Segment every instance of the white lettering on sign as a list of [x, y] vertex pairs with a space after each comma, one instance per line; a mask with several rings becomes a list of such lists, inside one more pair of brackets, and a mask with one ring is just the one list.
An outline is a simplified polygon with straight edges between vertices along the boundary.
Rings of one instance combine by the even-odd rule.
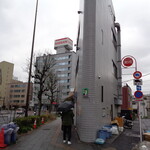
[[55, 48], [62, 46], [69, 46], [71, 50], [73, 46], [73, 41], [69, 38], [61, 38], [63, 39], [59, 39], [55, 40]]
[[123, 65], [127, 67], [131, 66], [133, 63], [133, 62], [132, 58], [128, 57], [123, 60]]

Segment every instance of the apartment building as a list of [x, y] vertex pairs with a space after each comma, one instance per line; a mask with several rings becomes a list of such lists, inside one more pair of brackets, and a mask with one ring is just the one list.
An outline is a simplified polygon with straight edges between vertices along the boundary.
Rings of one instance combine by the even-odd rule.
[[1, 62], [0, 63], [0, 107], [5, 106], [6, 106], [7, 102], [7, 98], [6, 100], [7, 94], [7, 88], [9, 82], [10, 84], [11, 79], [12, 81], [13, 75], [14, 64], [9, 62], [3, 61]]
[[116, 19], [113, 7], [112, 0], [80, 0], [80, 10], [78, 11], [79, 17], [79, 25], [77, 41], [77, 66], [78, 70], [76, 75], [77, 87], [77, 96], [76, 119], [76, 124], [78, 133], [81, 141], [88, 142], [94, 142], [98, 131], [102, 126], [110, 123], [112, 119], [114, 119], [121, 110], [122, 98], [121, 69], [121, 54], [120, 27], [119, 23], [116, 23]]
[[[7, 99], [7, 107], [9, 108], [14, 107], [18, 108], [19, 107], [24, 107], [25, 109], [26, 104], [27, 88], [28, 83], [26, 82], [24, 82], [16, 80], [12, 80], [9, 84], [8, 82], [8, 91], [7, 96], [8, 94]], [[33, 88], [33, 84], [31, 82], [30, 84], [30, 91], [29, 104], [31, 103], [32, 99]]]
[[75, 79], [76, 61], [76, 53], [74, 51], [70, 51], [73, 49], [73, 41], [69, 38], [61, 38], [63, 39], [59, 39], [55, 40], [55, 45], [54, 47], [56, 51], [56, 54], [52, 56], [54, 57], [56, 61], [55, 70], [59, 80], [58, 83], [58, 85], [60, 93], [60, 99], [62, 100], [68, 96], [70, 91], [75, 89]]

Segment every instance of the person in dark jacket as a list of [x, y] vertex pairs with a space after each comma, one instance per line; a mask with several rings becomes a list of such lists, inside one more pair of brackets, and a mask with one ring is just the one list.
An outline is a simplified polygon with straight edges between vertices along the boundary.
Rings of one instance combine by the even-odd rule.
[[73, 120], [74, 114], [72, 109], [66, 112], [62, 112], [62, 120], [63, 134], [63, 143], [66, 143], [67, 139], [68, 141], [69, 146], [71, 143], [71, 134], [72, 126], [74, 122], [74, 118]]

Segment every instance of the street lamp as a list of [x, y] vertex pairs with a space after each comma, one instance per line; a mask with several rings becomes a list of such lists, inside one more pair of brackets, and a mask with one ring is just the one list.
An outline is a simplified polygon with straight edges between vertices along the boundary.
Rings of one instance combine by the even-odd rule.
[[33, 56], [34, 46], [35, 36], [36, 24], [37, 16], [38, 4], [38, 0], [36, 2], [36, 4], [35, 17], [34, 24], [33, 33], [32, 44], [31, 53], [30, 62], [29, 73], [28, 80], [27, 93], [26, 102], [26, 106], [25, 117], [29, 116], [28, 115], [29, 102], [30, 92], [30, 86], [31, 78], [32, 64]]

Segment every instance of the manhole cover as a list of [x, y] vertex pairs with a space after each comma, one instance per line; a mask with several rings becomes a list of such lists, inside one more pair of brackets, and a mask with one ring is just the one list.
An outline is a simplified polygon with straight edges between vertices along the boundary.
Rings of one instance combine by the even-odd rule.
[[46, 129], [42, 129], [45, 130], [52, 130], [48, 128], [44, 128]]

